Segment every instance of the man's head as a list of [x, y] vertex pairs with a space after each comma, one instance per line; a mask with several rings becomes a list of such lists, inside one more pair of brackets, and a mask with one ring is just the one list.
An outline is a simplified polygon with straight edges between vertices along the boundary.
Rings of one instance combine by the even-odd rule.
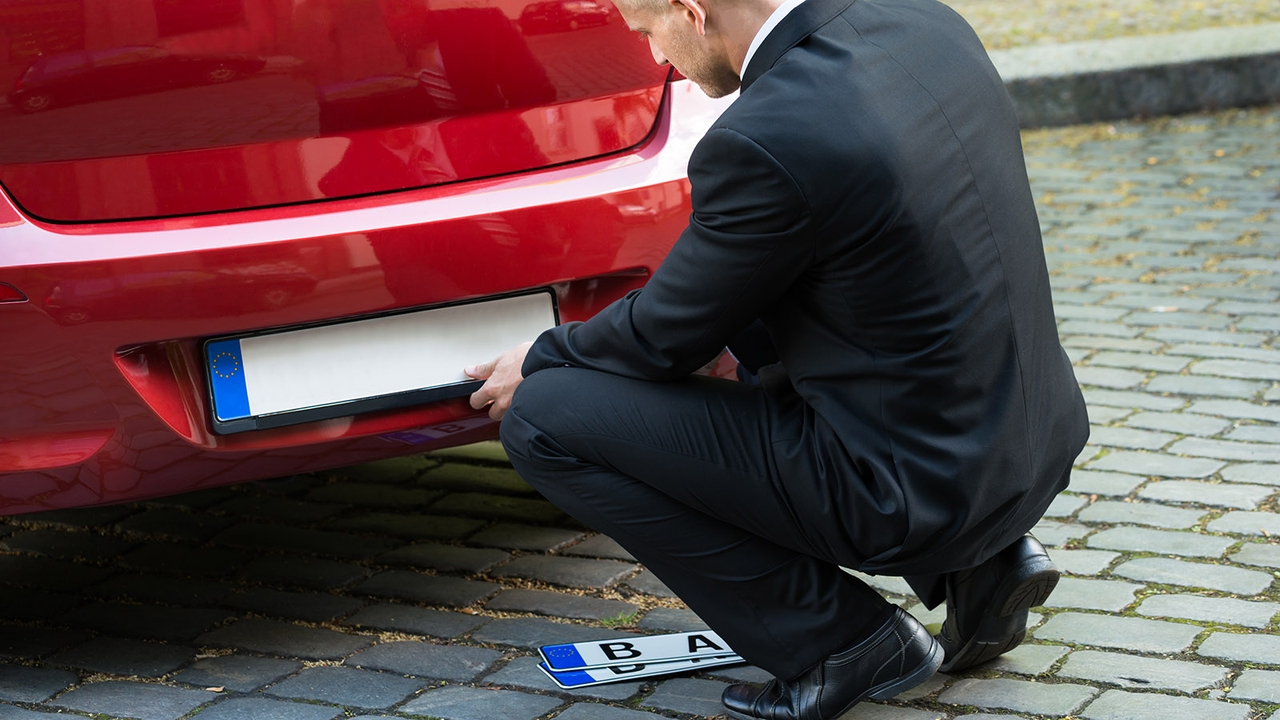
[[613, 0], [628, 26], [648, 43], [654, 58], [660, 64], [671, 64], [685, 76], [697, 84], [711, 97], [721, 97], [739, 89], [742, 63], [752, 38], [780, 0]]

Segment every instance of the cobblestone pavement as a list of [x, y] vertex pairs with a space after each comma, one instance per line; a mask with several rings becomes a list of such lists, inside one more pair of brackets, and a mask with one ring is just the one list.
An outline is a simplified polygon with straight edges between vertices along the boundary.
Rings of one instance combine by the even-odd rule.
[[943, 0], [968, 20], [989, 49], [1003, 49], [1030, 45], [1182, 31], [1280, 21], [1280, 0]]
[[[123, 506], [12, 517], [0, 529], [0, 720], [43, 720], [52, 712], [148, 720], [327, 720], [340, 717], [431, 717], [452, 720], [631, 720], [716, 715], [726, 681], [763, 675], [747, 668], [576, 692], [557, 691], [536, 671], [533, 650], [539, 644], [698, 627], [698, 622], [658, 581], [609, 539], [587, 532], [529, 491], [490, 443], [442, 453]], [[863, 704], [847, 717], [868, 720], [1035, 717], [1280, 719], [1280, 592], [1272, 586], [1280, 568], [1280, 347], [1280, 141], [1280, 108], [1160, 121], [1028, 133], [1028, 158], [1042, 215], [1062, 335], [1088, 399], [1094, 434], [1071, 482], [1036, 531], [1065, 573], [1059, 588], [1034, 617], [1028, 642], [1004, 658], [960, 676], [940, 676], [888, 704]], [[941, 614], [924, 612], [897, 578], [870, 578], [873, 584], [932, 624]]]

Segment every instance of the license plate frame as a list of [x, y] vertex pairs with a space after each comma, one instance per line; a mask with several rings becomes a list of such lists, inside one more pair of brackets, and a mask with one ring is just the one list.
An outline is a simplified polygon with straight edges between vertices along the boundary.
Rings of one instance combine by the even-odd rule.
[[[281, 427], [468, 396], [484, 383], [461, 376], [461, 367], [493, 359], [500, 353], [561, 323], [554, 290], [548, 288], [368, 316], [207, 338], [201, 346], [211, 427], [216, 434], [224, 435]], [[341, 377], [324, 377], [342, 373], [341, 363], [357, 362], [353, 357], [367, 350], [358, 344], [372, 340], [384, 345], [381, 354], [369, 357], [375, 364], [395, 366], [395, 353], [432, 345], [447, 358], [458, 359], [455, 376], [438, 383], [453, 365], [450, 359], [433, 360], [435, 365], [414, 369], [391, 367], [395, 372], [368, 372], [346, 384]], [[315, 362], [316, 348], [328, 342], [339, 342], [339, 357], [328, 366], [307, 367], [306, 372], [319, 379], [309, 383], [289, 368], [289, 363]], [[418, 374], [435, 378], [413, 388]], [[427, 336], [394, 335], [409, 330], [423, 331]], [[476, 321], [487, 316], [493, 322], [487, 326]], [[364, 395], [366, 388], [389, 390]], [[430, 335], [449, 332], [449, 338]]]

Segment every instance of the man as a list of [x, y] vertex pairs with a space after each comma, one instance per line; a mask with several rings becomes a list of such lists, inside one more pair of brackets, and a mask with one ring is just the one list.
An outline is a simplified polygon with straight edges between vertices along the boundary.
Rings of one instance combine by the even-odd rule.
[[[1088, 433], [1083, 401], [1056, 333], [1044, 258], [1012, 104], [978, 40], [961, 18], [933, 0], [631, 0], [615, 0], [627, 24], [649, 42], [657, 63], [669, 62], [713, 96], [742, 91], [695, 149], [689, 165], [693, 211], [689, 225], [650, 282], [586, 322], [563, 325], [467, 373], [488, 380], [471, 401], [502, 421], [502, 442], [519, 473], [562, 509], [617, 540], [656, 574], [739, 653], [777, 678], [762, 688], [736, 684], [725, 691], [723, 703], [738, 718], [830, 720], [862, 700], [891, 697], [942, 670], [959, 671], [1013, 648], [1024, 637], [1027, 608], [1042, 604], [1058, 578], [1042, 547], [1025, 534], [1063, 486]], [[938, 639], [841, 567], [906, 577], [928, 607], [947, 602], [947, 619]], [[759, 379], [760, 386], [689, 376], [727, 345]]]

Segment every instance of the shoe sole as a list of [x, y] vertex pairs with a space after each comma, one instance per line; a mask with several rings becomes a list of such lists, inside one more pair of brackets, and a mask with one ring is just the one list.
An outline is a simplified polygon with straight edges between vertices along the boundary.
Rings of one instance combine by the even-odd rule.
[[1008, 575], [996, 593], [996, 602], [1003, 597], [998, 614], [984, 616], [977, 631], [963, 648], [941, 665], [940, 671], [946, 673], [962, 670], [989, 661], [1018, 646], [1025, 637], [1027, 616], [1029, 609], [1043, 604], [1055, 588], [1059, 578], [1059, 572], [1047, 556], [1041, 555], [1026, 560]]
[[[832, 719], [842, 717], [863, 700], [888, 700], [926, 681], [937, 672], [943, 661], [944, 651], [941, 645], [935, 640], [932, 644], [930, 651], [922, 664], [908, 674], [874, 687], [869, 690], [836, 714], [832, 715]], [[742, 714], [725, 707], [728, 716], [737, 720], [761, 720], [757, 716]]]

